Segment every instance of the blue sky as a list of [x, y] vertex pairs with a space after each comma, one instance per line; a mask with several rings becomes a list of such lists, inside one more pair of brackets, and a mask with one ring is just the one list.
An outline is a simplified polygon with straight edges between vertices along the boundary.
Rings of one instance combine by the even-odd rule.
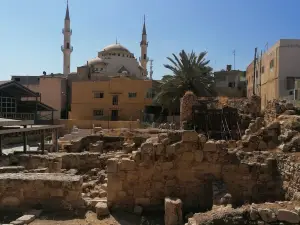
[[[143, 14], [146, 14], [147, 29], [149, 45], [148, 56], [154, 60], [154, 78], [157, 79], [169, 72], [163, 66], [167, 61], [166, 57], [183, 49], [189, 52], [193, 50], [197, 52], [208, 51], [207, 57], [211, 62], [211, 66], [216, 70], [225, 68], [227, 64], [233, 64], [233, 50], [236, 49], [236, 69], [244, 70], [253, 57], [255, 46], [262, 50], [267, 42], [271, 45], [281, 38], [300, 38], [300, 0], [172, 0], [69, 0], [70, 8], [71, 26], [73, 30], [72, 43], [74, 49], [71, 59], [71, 71], [75, 72], [77, 67], [85, 64], [87, 60], [96, 56], [98, 51], [107, 45], [114, 43], [117, 37], [119, 42], [130, 50], [138, 57], [140, 53], [139, 41], [141, 37]], [[62, 72], [62, 54], [60, 47], [63, 42], [62, 31], [66, 5], [66, 0], [0, 0], [1, 5], [0, 10], [0, 80], [10, 79], [10, 75], [41, 75], [43, 71], [57, 73]]]

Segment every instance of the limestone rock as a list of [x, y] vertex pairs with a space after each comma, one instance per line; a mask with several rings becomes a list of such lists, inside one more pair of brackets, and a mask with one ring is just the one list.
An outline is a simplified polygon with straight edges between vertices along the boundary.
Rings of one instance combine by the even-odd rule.
[[107, 203], [103, 202], [98, 202], [95, 207], [97, 216], [99, 218], [106, 216], [108, 216], [110, 214], [108, 208]]
[[165, 198], [165, 225], [175, 225], [182, 224], [182, 202], [180, 199], [176, 199], [168, 198], [169, 197]]
[[183, 130], [182, 137], [182, 141], [185, 142], [198, 142], [198, 133], [196, 131], [186, 130], [184, 132]]
[[300, 218], [298, 214], [295, 212], [285, 209], [279, 209], [278, 212], [277, 218], [278, 220], [290, 223], [298, 223], [300, 222]]
[[259, 219], [259, 213], [257, 209], [255, 207], [251, 206], [250, 205], [250, 210], [249, 215], [251, 220], [255, 220]]
[[263, 209], [262, 208], [258, 208], [259, 215], [261, 216], [262, 220], [268, 223], [274, 222], [276, 221], [276, 217], [275, 213], [271, 210], [267, 208]]
[[208, 140], [204, 145], [203, 151], [205, 151], [216, 152], [217, 151], [217, 147], [216, 143], [212, 140]]

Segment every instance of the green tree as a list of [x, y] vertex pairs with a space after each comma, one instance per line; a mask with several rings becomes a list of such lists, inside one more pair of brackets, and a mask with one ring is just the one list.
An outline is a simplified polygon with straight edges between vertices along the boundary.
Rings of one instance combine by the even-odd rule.
[[161, 83], [158, 88], [157, 93], [154, 99], [155, 103], [163, 106], [163, 108], [167, 108], [171, 111], [177, 110], [180, 105], [180, 98], [184, 95], [186, 91], [192, 91], [195, 95], [200, 97], [205, 96], [214, 96], [215, 92], [213, 88], [214, 79], [212, 75], [212, 69], [209, 65], [210, 61], [205, 59], [207, 52], [201, 52], [198, 56], [195, 52], [187, 53], [183, 50], [179, 53], [179, 57], [172, 53], [173, 58], [167, 57], [171, 64], [164, 64], [164, 67], [170, 70], [173, 74], [163, 76]]

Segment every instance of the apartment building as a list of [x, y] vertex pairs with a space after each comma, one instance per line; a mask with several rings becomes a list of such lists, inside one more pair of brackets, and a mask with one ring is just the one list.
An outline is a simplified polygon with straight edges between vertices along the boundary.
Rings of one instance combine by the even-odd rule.
[[[268, 101], [270, 101], [274, 99], [293, 98], [294, 94], [295, 85], [295, 81], [300, 78], [300, 65], [299, 61], [300, 57], [300, 39], [280, 39], [278, 42], [261, 55], [257, 57], [256, 63], [255, 76], [254, 73], [254, 62], [252, 61], [247, 68], [246, 72], [247, 86], [247, 96], [250, 97], [254, 93], [260, 96], [262, 101], [261, 104], [263, 110]], [[253, 85], [255, 86], [253, 89]]]

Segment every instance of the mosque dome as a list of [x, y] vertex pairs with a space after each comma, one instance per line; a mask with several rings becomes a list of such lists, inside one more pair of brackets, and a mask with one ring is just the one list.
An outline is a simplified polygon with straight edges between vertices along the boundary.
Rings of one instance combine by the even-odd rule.
[[107, 63], [104, 59], [97, 57], [95, 58], [94, 58], [88, 61], [88, 64], [91, 65], [103, 64], [107, 64]]
[[125, 47], [120, 44], [112, 44], [107, 46], [101, 51], [109, 52], [114, 51], [121, 51], [129, 53], [131, 52]]

